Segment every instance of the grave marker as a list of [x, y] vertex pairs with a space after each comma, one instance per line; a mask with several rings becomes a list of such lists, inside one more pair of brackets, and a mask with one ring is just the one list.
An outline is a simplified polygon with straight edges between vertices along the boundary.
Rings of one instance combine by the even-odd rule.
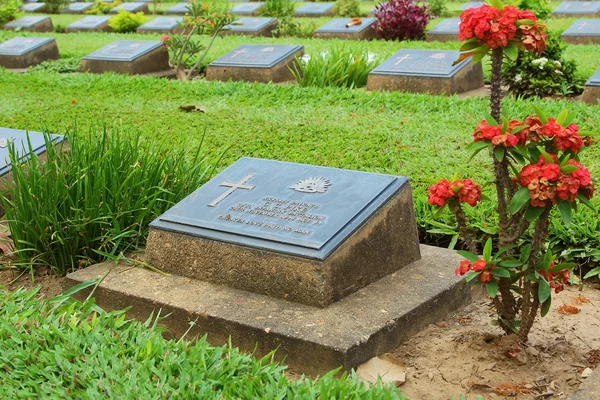
[[87, 32], [95, 31], [96, 32], [109, 32], [113, 30], [107, 25], [111, 17], [105, 16], [89, 16], [81, 19], [73, 23], [66, 27], [65, 31], [66, 33]]
[[586, 103], [596, 105], [600, 99], [600, 68], [586, 83], [584, 92], [582, 100]]
[[277, 18], [253, 17], [243, 17], [238, 19], [235, 23], [227, 26], [226, 29], [221, 32], [222, 35], [237, 35], [264, 36], [268, 37], [272, 36], [272, 31], [277, 27], [278, 23]]
[[44, 12], [45, 7], [45, 3], [26, 3], [19, 9], [22, 11], [28, 13], [40, 13]]
[[453, 62], [459, 57], [459, 51], [425, 50], [412, 50], [407, 49], [399, 51], [370, 72], [368, 79], [367, 90], [394, 90], [418, 93], [443, 94], [450, 95], [480, 88], [484, 86], [482, 68], [480, 63], [474, 65], [469, 58], [453, 66]]
[[82, 59], [82, 72], [100, 73], [109, 72], [109, 71], [133, 75], [146, 74], [152, 74], [170, 71], [168, 60], [168, 53], [167, 49], [161, 41], [150, 41], [118, 40], [90, 54]]
[[430, 42], [435, 41], [441, 42], [452, 41], [458, 41], [458, 35], [459, 31], [460, 19], [458, 18], [451, 18], [449, 19], [445, 19], [438, 24], [433, 28], [427, 32], [426, 41]]
[[297, 57], [301, 57], [304, 53], [303, 46], [295, 45], [246, 44], [239, 47], [208, 65], [206, 76], [207, 80], [236, 81], [265, 82], [282, 82], [294, 79], [293, 75], [289, 70], [298, 63]]
[[334, 9], [335, 3], [307, 3], [295, 10], [294, 16], [299, 17], [310, 17], [331, 16], [335, 16]]
[[133, 13], [141, 12], [145, 14], [149, 14], [148, 3], [140, 2], [131, 2], [127, 3], [123, 3], [113, 8], [108, 12], [111, 14], [117, 14], [120, 10], [124, 10]]
[[171, 7], [165, 11], [165, 15], [184, 15], [189, 13], [189, 8], [188, 10], [189, 4], [187, 3], [179, 3], [172, 7]]
[[263, 2], [256, 2], [252, 3], [241, 3], [231, 8], [231, 13], [238, 15], [244, 15], [249, 16], [258, 15], [260, 12], [260, 10], [264, 4]]
[[51, 38], [35, 37], [15, 37], [0, 44], [0, 66], [9, 69], [21, 69], [36, 65], [49, 60], [56, 60], [60, 59], [57, 45], [55, 39]]
[[600, 44], [600, 20], [596, 19], [582, 19], [576, 21], [566, 30], [562, 33], [561, 37], [564, 42], [571, 44]]
[[183, 17], [158, 17], [154, 19], [137, 28], [137, 33], [178, 33], [182, 32], [183, 28], [179, 23], [183, 22]]
[[25, 31], [34, 32], [53, 32], [54, 30], [51, 17], [46, 16], [25, 16], [21, 18], [10, 22], [4, 25], [4, 30], [13, 30], [20, 29]]
[[561, 3], [553, 12], [552, 16], [557, 17], [589, 17], [600, 16], [600, 1], [567, 1]]
[[378, 36], [372, 26], [377, 22], [377, 18], [360, 18], [360, 23], [355, 22], [350, 18], [335, 18], [316, 30], [314, 34], [315, 38], [331, 39], [332, 38], [354, 40], [369, 40], [374, 39]]
[[63, 14], [82, 14], [86, 11], [90, 9], [94, 6], [94, 2], [74, 2], [63, 8], [60, 12]]
[[464, 10], [463, 11], [470, 8], [478, 8], [487, 3], [484, 2], [467, 2], [460, 7], [460, 10]]

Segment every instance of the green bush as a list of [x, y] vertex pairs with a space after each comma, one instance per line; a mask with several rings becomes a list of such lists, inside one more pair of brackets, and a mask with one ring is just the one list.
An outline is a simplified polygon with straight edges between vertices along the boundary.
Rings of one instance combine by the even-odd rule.
[[35, 291], [16, 290], [12, 292], [0, 290], [0, 399], [98, 399], [102, 398], [123, 399], [198, 399], [209, 400], [232, 399], [330, 399], [401, 400], [405, 399], [394, 385], [384, 386], [379, 384], [367, 389], [363, 383], [359, 383], [355, 374], [344, 374], [336, 379], [333, 371], [318, 379], [302, 378], [290, 381], [285, 374], [286, 366], [272, 361], [271, 354], [259, 359], [228, 346], [213, 347], [203, 338], [193, 342], [186, 340], [165, 340], [161, 335], [162, 330], [157, 326], [158, 319], [149, 319], [144, 323], [127, 320], [124, 311], [102, 312], [90, 300], [80, 303], [64, 296], [38, 301]]
[[45, 61], [37, 65], [30, 67], [30, 71], [47, 71], [59, 73], [68, 73], [79, 72], [81, 64], [81, 60], [78, 58], [62, 58], [58, 60], [51, 60]]
[[145, 23], [145, 17], [142, 12], [134, 13], [129, 12], [124, 10], [119, 10], [117, 15], [113, 17], [109, 20], [109, 27], [114, 31], [118, 33], [131, 33], [136, 31], [138, 27]]
[[559, 34], [554, 32], [550, 32], [545, 51], [540, 55], [521, 50], [517, 61], [506, 60], [503, 66], [503, 81], [513, 95], [527, 98], [537, 96], [537, 97], [573, 95], [581, 94], [586, 80], [577, 74], [577, 65], [575, 61], [563, 58], [563, 53], [566, 47]]
[[443, 18], [451, 17], [453, 15], [452, 13], [448, 8], [446, 4], [448, 0], [430, 0], [429, 3], [431, 14], [436, 17]]
[[70, 4], [70, 0], [45, 0], [45, 12], [51, 14], [58, 14], [62, 9]]
[[110, 10], [115, 7], [121, 4], [123, 2], [120, 0], [114, 0], [111, 2], [105, 2], [101, 0], [96, 0], [93, 6], [88, 10], [84, 12], [84, 14], [91, 15], [105, 15], [109, 14]]
[[521, 0], [518, 6], [519, 9], [524, 10], [530, 10], [535, 14], [538, 19], [542, 20], [546, 20], [552, 14], [553, 8], [549, 0]]
[[19, 9], [22, 4], [21, 0], [0, 0], [0, 26], [6, 23], [15, 19], [19, 11]]
[[347, 17], [352, 18], [361, 16], [359, 0], [337, 0], [334, 7], [334, 11], [337, 16], [342, 17]]
[[310, 38], [316, 28], [314, 23], [305, 24], [296, 22], [294, 19], [295, 3], [290, 0], [267, 0], [261, 8], [260, 12], [261, 16], [268, 17], [273, 17], [278, 19], [278, 27], [273, 31], [273, 35], [281, 37], [292, 36], [303, 38]]
[[295, 10], [295, 3], [290, 0], [266, 0], [260, 11], [261, 16], [268, 17], [272, 17], [280, 19], [292, 18]]
[[16, 266], [30, 267], [30, 263], [48, 266], [57, 274], [63, 274], [73, 269], [103, 260], [96, 251], [115, 254], [144, 244], [149, 222], [201, 185], [207, 176], [208, 168], [198, 148], [192, 160], [186, 160], [184, 151], [165, 151], [152, 145], [144, 145], [139, 138], [117, 132], [110, 134], [105, 129], [101, 135], [68, 134], [70, 152], [64, 153], [48, 143], [47, 162], [43, 164], [36, 155], [26, 162], [16, 162], [12, 154], [14, 186], [3, 201], [18, 260]]
[[291, 71], [293, 73], [300, 86], [311, 86], [324, 87], [328, 86], [354, 88], [366, 85], [369, 72], [376, 66], [377, 60], [371, 58], [366, 50], [360, 51], [344, 46], [334, 46], [330, 52], [325, 52], [313, 57], [305, 57], [299, 60], [298, 66]]

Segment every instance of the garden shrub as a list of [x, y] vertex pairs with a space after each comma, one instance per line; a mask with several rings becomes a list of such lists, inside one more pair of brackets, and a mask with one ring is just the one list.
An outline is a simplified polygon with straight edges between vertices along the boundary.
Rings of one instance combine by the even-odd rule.
[[273, 17], [278, 19], [278, 27], [273, 32], [274, 35], [280, 37], [293, 36], [301, 38], [311, 38], [316, 28], [315, 24], [311, 23], [299, 23], [294, 20], [295, 3], [290, 0], [267, 0], [261, 9], [260, 14], [264, 17]]
[[546, 20], [551, 15], [553, 10], [551, 5], [550, 0], [521, 0], [518, 6], [519, 9], [524, 10], [530, 10], [535, 14], [538, 19], [542, 20]]
[[422, 39], [425, 34], [425, 29], [431, 17], [429, 5], [418, 6], [413, 0], [391, 0], [376, 6], [374, 14], [378, 21], [375, 23], [374, 28], [380, 37], [386, 40], [415, 40]]
[[123, 2], [120, 0], [113, 0], [113, 2], [105, 2], [101, 0], [96, 0], [93, 6], [88, 10], [84, 12], [84, 14], [91, 15], [105, 15], [109, 14], [110, 10], [115, 7], [121, 4]]
[[22, 3], [21, 0], [0, 0], [0, 26], [6, 23], [15, 19], [19, 11], [19, 9]]
[[577, 74], [577, 63], [573, 60], [565, 59], [562, 55], [567, 46], [561, 39], [558, 33], [550, 32], [546, 44], [546, 48], [541, 55], [520, 50], [517, 61], [506, 60], [503, 70], [503, 82], [513, 95], [526, 98], [533, 97], [542, 97], [560, 95], [576, 95], [582, 93], [585, 80]]
[[21, 163], [11, 154], [14, 185], [4, 199], [4, 206], [16, 252], [15, 266], [46, 265], [59, 275], [75, 269], [104, 259], [96, 252], [115, 254], [144, 244], [150, 222], [203, 183], [210, 171], [198, 148], [190, 159], [186, 158], [187, 151], [167, 151], [150, 144], [143, 144], [139, 137], [118, 132], [111, 134], [105, 129], [101, 134], [85, 135], [75, 132], [67, 134], [70, 152], [64, 153], [47, 142], [47, 162], [42, 163], [36, 155]]
[[327, 51], [312, 57], [304, 57], [299, 60], [299, 64], [292, 71], [299, 85], [304, 87], [311, 86], [324, 87], [328, 86], [352, 88], [365, 86], [369, 73], [376, 65], [377, 60], [372, 58], [366, 50], [359, 51], [345, 46], [334, 46], [329, 53]]
[[337, 0], [334, 7], [334, 11], [337, 16], [342, 17], [350, 17], [348, 18], [358, 17], [361, 15], [360, 8], [360, 4], [358, 0]]
[[445, 0], [430, 0], [429, 3], [431, 15], [436, 17], [443, 18], [451, 17], [453, 15], [446, 5], [447, 1]]
[[30, 67], [30, 71], [44, 71], [60, 73], [70, 73], [79, 72], [81, 64], [81, 60], [78, 58], [62, 58], [58, 60], [51, 60], [45, 61], [37, 65]]
[[58, 14], [62, 9], [70, 4], [70, 0], [45, 0], [45, 12], [51, 14]]
[[132, 33], [136, 31], [138, 27], [145, 23], [145, 17], [142, 12], [134, 13], [129, 12], [124, 10], [119, 10], [117, 15], [113, 17], [109, 20], [109, 27], [114, 31], [118, 33]]

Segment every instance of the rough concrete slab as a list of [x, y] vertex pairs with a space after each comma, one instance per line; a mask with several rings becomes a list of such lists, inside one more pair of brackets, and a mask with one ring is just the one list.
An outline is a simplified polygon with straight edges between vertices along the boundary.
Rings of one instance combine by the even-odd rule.
[[[467, 284], [452, 274], [461, 259], [454, 251], [428, 246], [421, 246], [422, 259], [366, 287], [326, 308], [318, 308], [174, 275], [165, 276], [141, 268], [111, 263], [98, 264], [68, 275], [65, 284], [69, 286], [108, 274], [94, 295], [98, 304], [107, 309], [120, 309], [132, 305], [129, 316], [143, 321], [153, 312], [160, 310], [163, 316], [169, 314], [161, 323], [169, 328], [168, 337], [180, 337], [188, 330], [190, 322], [195, 321], [189, 337], [207, 334], [211, 344], [225, 344], [230, 336], [233, 345], [260, 356], [278, 348], [276, 359], [286, 358], [286, 363], [299, 372], [316, 375], [340, 366], [348, 370], [379, 354], [390, 351], [429, 324], [438, 321], [470, 301], [470, 292]], [[78, 296], [88, 296], [82, 291]]]
[[596, 105], [600, 99], [600, 86], [596, 86], [586, 85], [583, 94], [582, 101], [589, 104]]
[[581, 384], [579, 389], [571, 398], [571, 400], [596, 400], [600, 399], [600, 370], [596, 370]]

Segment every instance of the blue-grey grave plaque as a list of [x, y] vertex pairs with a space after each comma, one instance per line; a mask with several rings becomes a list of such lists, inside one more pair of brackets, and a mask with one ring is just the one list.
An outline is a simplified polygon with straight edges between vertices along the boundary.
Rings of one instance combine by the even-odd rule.
[[[214, 252], [196, 248], [194, 256], [208, 264], [214, 263], [206, 257], [219, 257], [219, 246], [227, 247], [230, 255], [237, 248], [242, 249], [238, 256], [252, 266], [254, 276], [248, 279], [279, 279], [271, 274], [260, 276], [262, 267], [269, 264], [284, 267], [285, 263], [295, 259], [298, 274], [301, 268], [321, 262], [323, 276], [328, 276], [329, 262], [341, 255], [349, 256], [354, 250], [368, 252], [366, 241], [381, 247], [372, 251], [387, 251], [386, 243], [381, 243], [375, 236], [384, 235], [381, 218], [376, 224], [383, 230], [374, 234], [372, 226], [366, 228], [369, 238], [362, 236], [362, 242], [357, 248], [350, 244], [343, 246], [361, 227], [373, 223], [384, 214], [395, 205], [403, 215], [408, 215], [407, 221], [387, 220], [389, 230], [405, 230], [411, 260], [420, 258], [409, 183], [406, 177], [386, 175], [259, 159], [242, 158], [152, 222], [147, 252], [153, 264], [170, 271], [169, 265], [163, 265], [164, 259], [177, 260], [177, 254], [169, 254], [165, 242], [155, 241], [156, 235], [168, 236], [174, 233], [201, 246], [208, 243]], [[273, 254], [283, 256], [281, 264], [273, 259]], [[226, 266], [221, 263], [217, 269], [237, 268], [233, 265]], [[338, 268], [351, 268], [352, 261], [348, 260], [347, 265]], [[361, 263], [362, 270], [371, 268]], [[313, 276], [314, 288], [318, 286]], [[243, 257], [245, 252], [252, 259]], [[248, 253], [243, 249], [255, 249]], [[203, 268], [194, 262], [194, 267]]]
[[144, 41], [120, 40], [112, 43], [84, 57], [83, 60], [98, 60], [128, 62], [130, 62], [145, 55], [145, 54], [164, 46], [160, 41]]
[[230, 9], [233, 14], [242, 15], [255, 15], [259, 13], [261, 8], [264, 4], [265, 3], [259, 2], [255, 2], [251, 3], [242, 3], [237, 5]]
[[30, 66], [35, 65], [48, 60], [59, 58], [58, 50], [55, 39], [51, 38], [35, 37], [15, 37], [0, 44], [0, 66], [13, 69], [26, 68]]
[[600, 1], [567, 1], [563, 2], [554, 10], [553, 15], [559, 17], [566, 17], [589, 16], [593, 16], [600, 15]]
[[470, 8], [478, 8], [487, 3], [484, 2], [467, 2], [460, 7], [460, 10], [464, 10], [463, 11]]
[[275, 45], [247, 44], [239, 47], [213, 62], [208, 66], [227, 67], [241, 67], [264, 68], [271, 68], [280, 62], [297, 53], [303, 47], [298, 45]]
[[295, 10], [294, 15], [298, 17], [307, 17], [330, 16], [334, 15], [333, 9], [336, 3], [306, 3]]
[[[9, 148], [10, 144], [14, 145], [16, 153], [21, 160], [25, 159], [33, 153], [37, 155], [43, 154], [46, 150], [46, 141], [43, 133], [35, 132], [29, 132], [22, 130], [4, 128], [0, 128], [0, 176], [6, 175], [11, 169], [11, 164], [9, 154]], [[64, 136], [58, 135], [50, 135], [49, 138], [51, 143], [55, 144], [64, 141]], [[31, 145], [31, 148], [28, 143], [28, 138]]]
[[320, 38], [329, 38], [350, 39], [359, 40], [372, 39], [376, 37], [376, 33], [372, 26], [377, 22], [377, 18], [359, 18], [355, 19], [347, 18], [334, 18], [327, 23], [316, 30], [313, 37]]
[[414, 92], [425, 92], [433, 94], [447, 94], [458, 93], [483, 87], [483, 78], [480, 64], [474, 65], [469, 57], [453, 66], [454, 61], [459, 57], [459, 51], [431, 50], [412, 50], [407, 49], [399, 51], [370, 72], [366, 89], [402, 90]]
[[121, 10], [122, 10], [134, 13], [141, 12], [145, 13], [149, 13], [148, 4], [143, 2], [131, 2], [127, 3], [123, 3], [111, 9], [110, 12], [112, 14], [116, 14]]
[[10, 22], [4, 25], [4, 29], [9, 30], [21, 29], [23, 30], [35, 32], [53, 32], [53, 26], [51, 18], [47, 16], [25, 16], [21, 18]]
[[600, 20], [596, 19], [582, 19], [576, 21], [566, 30], [561, 35], [562, 40], [571, 44], [596, 44], [600, 43]]
[[596, 86], [596, 87], [600, 86], [600, 70], [599, 70], [587, 81], [586, 86]]
[[240, 17], [233, 24], [227, 25], [223, 33], [226, 34], [247, 34], [257, 36], [270, 36], [272, 31], [277, 25], [277, 18], [257, 17]]
[[26, 3], [21, 7], [21, 11], [28, 13], [32, 13], [43, 12], [45, 8], [45, 3]]
[[61, 10], [61, 13], [68, 14], [81, 14], [88, 10], [92, 8], [94, 4], [93, 2], [74, 2], [65, 7]]
[[73, 32], [90, 31], [109, 31], [108, 23], [111, 17], [105, 16], [87, 16], [71, 24], [66, 27], [65, 32], [69, 33]]
[[137, 30], [138, 33], [149, 33], [153, 32], [166, 33], [170, 33], [174, 32], [179, 29], [182, 29], [180, 24], [183, 20], [183, 17], [158, 17], [140, 26]]
[[189, 13], [189, 3], [179, 3], [172, 7], [171, 7], [165, 11], [165, 14], [184, 15]]
[[584, 93], [583, 91], [582, 101], [589, 104], [597, 105], [600, 99], [600, 68], [586, 83]]
[[450, 41], [457, 41], [458, 39], [460, 20], [459, 18], [451, 18], [449, 19], [445, 19], [439, 23], [433, 28], [427, 32], [427, 41], [437, 41], [441, 42]]
[[170, 70], [168, 59], [168, 50], [161, 41], [118, 40], [86, 56], [82, 60], [82, 71], [94, 73], [102, 73], [110, 71], [120, 73], [132, 75], [139, 75], [153, 73], [159, 73], [163, 74]]

